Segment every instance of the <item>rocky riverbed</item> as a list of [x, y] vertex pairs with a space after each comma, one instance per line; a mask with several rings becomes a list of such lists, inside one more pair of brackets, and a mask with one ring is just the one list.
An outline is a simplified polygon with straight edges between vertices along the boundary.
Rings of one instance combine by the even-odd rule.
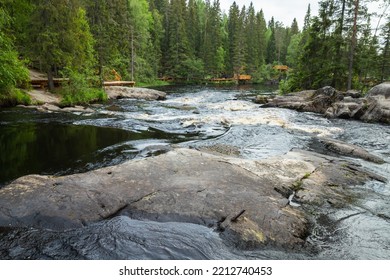
[[[310, 215], [303, 210], [301, 204], [321, 206], [325, 204], [344, 206], [353, 198], [348, 189], [371, 180], [387, 181], [386, 179], [366, 171], [353, 163], [335, 158], [302, 151], [292, 151], [284, 156], [258, 161], [212, 155], [207, 153], [188, 149], [176, 149], [163, 155], [129, 162], [116, 166], [80, 174], [58, 177], [32, 175], [20, 178], [0, 190], [0, 227], [25, 227], [46, 228], [54, 230], [67, 230], [120, 215], [124, 215], [141, 220], [151, 220], [163, 222], [179, 222], [195, 223], [214, 228], [230, 241], [240, 248], [251, 249], [271, 244], [286, 247], [302, 246], [310, 232]], [[294, 203], [288, 198], [294, 193]]]
[[373, 87], [364, 98], [357, 92], [340, 92], [331, 87], [327, 87], [314, 91], [307, 91], [294, 93], [269, 99], [265, 99], [263, 96], [259, 96], [256, 101], [263, 104], [266, 107], [275, 107], [292, 109], [300, 111], [318, 113], [330, 118], [334, 118], [355, 119], [368, 122], [374, 122], [390, 124], [390, 81]]
[[[66, 175], [29, 175], [18, 178], [0, 189], [0, 257], [15, 259], [37, 258], [62, 259], [103, 259], [148, 258], [154, 259], [221, 258], [325, 259], [387, 258], [389, 245], [389, 188], [388, 163], [390, 131], [386, 126], [326, 119], [316, 114], [299, 113], [279, 108], [260, 108], [251, 102], [252, 92], [243, 90], [198, 89], [194, 92], [186, 88], [170, 94], [166, 101], [119, 100], [100, 109], [97, 117], [81, 116], [71, 122], [77, 127], [88, 125], [119, 128], [133, 131], [135, 138], [112, 149], [108, 146], [101, 151], [117, 151], [121, 162], [114, 158], [112, 166]], [[157, 131], [150, 136], [160, 139], [137, 139], [136, 132]], [[123, 160], [128, 151], [134, 151], [138, 156]], [[6, 117], [1, 125], [10, 125]], [[50, 120], [40, 117], [45, 123]]]

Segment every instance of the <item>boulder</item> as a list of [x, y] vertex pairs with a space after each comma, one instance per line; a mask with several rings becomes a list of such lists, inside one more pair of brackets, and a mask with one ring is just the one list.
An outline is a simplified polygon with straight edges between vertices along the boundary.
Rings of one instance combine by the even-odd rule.
[[281, 96], [277, 96], [271, 99], [267, 99], [267, 103], [266, 103], [261, 107], [275, 107], [282, 108], [291, 109], [299, 111], [304, 111], [305, 107], [307, 106], [308, 100], [314, 93], [314, 91], [306, 91], [302, 92], [292, 93], [290, 94]]
[[268, 103], [268, 97], [263, 95], [259, 95], [255, 98], [254, 102], [258, 104], [264, 104]]
[[365, 104], [363, 99], [355, 99], [350, 97], [346, 97], [343, 101], [336, 102], [332, 104], [332, 106], [327, 109], [325, 113], [325, 116], [329, 118], [333, 118], [354, 119], [359, 119], [361, 115], [360, 113], [364, 107], [364, 103]]
[[166, 98], [166, 93], [161, 91], [145, 88], [130, 87], [118, 86], [109, 86], [104, 88], [109, 98], [112, 99], [130, 98], [134, 99], [155, 100], [165, 100]]
[[305, 107], [305, 111], [309, 111], [311, 112], [324, 114], [327, 110], [330, 107], [336, 102], [342, 101], [344, 97], [343, 96], [340, 92], [329, 86], [325, 87], [317, 90], [314, 94], [311, 102], [308, 103], [306, 109]]
[[390, 82], [385, 82], [383, 83], [378, 85], [374, 87], [367, 93], [367, 97], [370, 98], [378, 97], [382, 99], [390, 99]]
[[378, 156], [374, 155], [370, 153], [366, 150], [358, 146], [340, 141], [338, 140], [327, 138], [318, 138], [318, 141], [323, 144], [326, 149], [336, 154], [346, 156], [363, 159], [364, 160], [379, 164], [382, 164], [386, 162], [383, 159]]
[[[310, 212], [306, 212], [299, 204], [309, 204], [322, 205], [331, 200], [341, 206], [351, 200], [347, 189], [373, 179], [369, 173], [348, 162], [327, 156], [309, 152], [294, 150], [285, 155], [263, 160], [248, 160], [221, 155], [215, 155], [191, 149], [176, 149], [158, 156], [130, 161], [123, 164], [84, 173], [59, 177], [32, 175], [21, 177], [0, 190], [0, 228], [30, 227], [61, 230], [81, 227], [86, 224], [120, 215], [125, 215], [135, 219], [150, 220], [165, 222], [171, 221], [201, 224], [213, 228], [237, 247], [248, 249], [272, 244], [290, 248], [303, 245], [310, 230]], [[297, 203], [292, 203], [291, 194], [296, 194]], [[329, 184], [343, 187], [335, 191]]]
[[390, 83], [388, 82], [374, 87], [370, 90], [365, 98], [361, 98], [359, 92], [351, 91], [344, 93], [338, 91], [331, 87], [325, 87], [311, 93], [311, 95], [306, 92], [299, 92], [273, 98], [268, 100], [267, 104], [263, 105], [265, 107], [275, 107], [291, 109], [299, 111], [319, 113], [329, 118], [335, 118], [354, 119], [369, 122], [376, 122], [390, 124]]
[[366, 101], [367, 99], [366, 109], [365, 113], [362, 115], [361, 119], [368, 122], [379, 122], [383, 123], [390, 124], [390, 82], [386, 82], [388, 83], [383, 83], [372, 88], [367, 94]]

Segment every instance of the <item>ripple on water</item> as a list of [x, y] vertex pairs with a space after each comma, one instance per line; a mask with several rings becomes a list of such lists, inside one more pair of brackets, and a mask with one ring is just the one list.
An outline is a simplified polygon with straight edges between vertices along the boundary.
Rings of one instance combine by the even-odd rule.
[[[171, 88], [167, 100], [162, 102], [150, 102], [123, 99], [104, 106], [96, 116], [78, 116], [59, 114], [45, 114], [18, 109], [1, 111], [0, 129], [12, 129], [11, 123], [22, 131], [22, 137], [14, 137], [15, 147], [22, 147], [18, 140], [35, 141], [37, 134], [30, 131], [46, 128], [43, 124], [52, 124], [58, 130], [60, 126], [69, 125], [73, 136], [82, 135], [86, 139], [74, 141], [87, 146], [82, 151], [94, 145], [96, 149], [89, 153], [87, 166], [89, 170], [135, 157], [140, 151], [153, 151], [156, 146], [165, 148], [174, 143], [193, 147], [227, 145], [238, 147], [241, 157], [256, 159], [269, 157], [286, 153], [293, 148], [308, 149], [313, 137], [331, 137], [360, 146], [388, 160], [390, 153], [390, 126], [342, 120], [328, 120], [316, 114], [296, 112], [284, 109], [264, 108], [252, 103], [249, 97], [257, 94], [252, 90], [243, 89], [193, 88]], [[62, 232], [56, 232], [33, 229], [22, 229], [3, 234], [0, 244], [0, 258], [107, 259], [233, 259], [248, 258], [271, 259], [300, 259], [304, 258], [341, 259], [390, 259], [390, 223], [388, 218], [390, 211], [390, 183], [369, 182], [352, 190], [359, 199], [347, 209], [320, 209], [330, 217], [331, 226], [318, 232], [317, 241], [322, 249], [317, 255], [299, 254], [275, 250], [267, 250], [246, 252], [236, 251], [223, 241], [218, 234], [209, 228], [193, 224], [179, 223], [162, 223], [132, 220], [126, 217], [118, 217], [78, 229]], [[372, 171], [390, 179], [390, 164], [377, 165], [360, 160], [353, 160]], [[102, 139], [113, 136], [115, 131], [119, 136], [106, 144], [99, 146], [92, 136]], [[15, 149], [20, 156], [28, 157], [23, 149], [6, 147], [1, 152]], [[81, 171], [77, 166], [80, 162], [72, 160], [71, 168], [67, 172]], [[55, 133], [46, 132], [39, 139], [52, 140]], [[117, 130], [96, 131], [90, 127], [121, 128]], [[38, 166], [42, 160], [34, 159], [36, 163], [29, 166]], [[65, 146], [65, 152], [69, 155], [69, 148]], [[2, 138], [1, 144], [7, 143]], [[81, 128], [87, 128], [81, 133]]]

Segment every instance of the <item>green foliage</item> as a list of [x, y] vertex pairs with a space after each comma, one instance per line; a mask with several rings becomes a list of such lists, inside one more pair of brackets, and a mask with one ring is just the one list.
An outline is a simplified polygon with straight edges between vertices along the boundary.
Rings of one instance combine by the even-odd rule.
[[63, 71], [63, 76], [69, 78], [69, 82], [63, 85], [59, 93], [63, 96], [61, 103], [62, 106], [85, 105], [94, 102], [101, 102], [107, 100], [107, 96], [101, 87], [98, 87], [99, 81], [95, 78], [96, 79], [91, 78], [91, 73], [87, 74], [76, 71], [68, 68]]
[[0, 81], [0, 106], [14, 105], [19, 104], [26, 104], [30, 103], [29, 99], [20, 91], [15, 88], [19, 86], [25, 86], [29, 78], [29, 73], [22, 61], [19, 61], [18, 54], [14, 48], [11, 37], [3, 31], [7, 28], [10, 19], [7, 12], [0, 6]]
[[57, 1], [56, 5], [53, 5], [52, 1], [46, 0], [38, 0], [34, 2], [34, 8], [31, 17], [31, 23], [29, 26], [29, 37], [30, 43], [29, 54], [32, 61], [37, 63], [48, 74], [49, 84], [49, 89], [53, 91], [53, 77], [57, 72], [58, 69], [71, 68], [76, 71], [83, 72], [87, 71], [93, 67], [95, 63], [94, 56], [94, 41], [86, 17], [86, 13], [82, 5], [81, 0], [66, 0]]
[[[319, 16], [310, 19], [310, 6], [305, 19], [305, 25], [302, 34], [293, 36], [288, 51], [288, 62], [293, 68], [286, 83], [281, 87], [293, 90], [302, 89], [314, 89], [328, 85], [332, 86], [340, 90], [346, 90], [352, 85], [357, 89], [363, 89], [368, 81], [378, 80], [380, 70], [378, 54], [379, 54], [378, 39], [371, 34], [370, 17], [365, 6], [368, 1], [359, 1], [359, 7], [356, 1], [346, 0], [324, 0], [319, 2]], [[355, 12], [360, 13], [355, 17]]]
[[20, 104], [25, 105], [30, 105], [32, 102], [30, 96], [21, 90], [16, 88], [11, 88], [5, 93], [0, 93], [0, 107], [12, 107]]
[[292, 92], [292, 91], [289, 85], [287, 80], [283, 80], [279, 82], [279, 92], [282, 94], [284, 94]]
[[299, 33], [292, 36], [291, 39], [290, 43], [287, 50], [286, 61], [290, 68], [294, 68], [298, 65], [300, 57], [301, 57], [302, 53], [301, 43], [302, 39], [302, 33]]
[[[106, 1], [84, 0], [22, 0], [18, 1], [4, 0], [0, 4], [0, 94], [9, 93], [26, 82], [28, 74], [18, 56], [29, 60], [32, 65], [46, 72], [50, 81], [63, 70], [70, 79], [70, 83], [64, 87], [64, 100], [69, 104], [84, 103], [88, 100], [104, 99], [90, 79], [99, 75], [101, 81], [107, 77], [106, 72], [116, 70], [124, 80], [134, 79], [138, 84], [153, 83], [158, 77], [169, 76], [177, 79], [196, 80], [208, 77], [231, 77], [235, 74], [250, 74], [253, 82], [264, 82], [278, 79], [282, 76], [271, 68], [275, 64], [288, 65], [291, 69], [286, 80], [281, 82], [280, 87], [283, 92], [320, 87], [330, 85], [345, 90], [348, 75], [353, 77], [353, 85], [360, 88], [367, 87], [368, 82], [389, 79], [390, 51], [388, 22], [381, 28], [382, 32], [376, 38], [372, 36], [369, 15], [365, 7], [366, 1], [359, 1], [360, 20], [353, 17], [356, 0], [321, 0], [318, 17], [311, 17], [310, 5], [307, 11], [302, 31], [300, 31], [296, 19], [288, 28], [274, 18], [267, 25], [262, 11], [256, 12], [253, 3], [246, 7], [239, 7], [234, 1], [227, 14], [221, 11], [220, 0], [118, 0]], [[357, 26], [356, 47], [352, 48], [352, 27], [354, 20]]]
[[183, 63], [183, 73], [182, 73], [188, 80], [192, 80], [201, 79], [204, 77], [204, 64], [202, 60], [200, 59], [195, 59], [187, 58]]

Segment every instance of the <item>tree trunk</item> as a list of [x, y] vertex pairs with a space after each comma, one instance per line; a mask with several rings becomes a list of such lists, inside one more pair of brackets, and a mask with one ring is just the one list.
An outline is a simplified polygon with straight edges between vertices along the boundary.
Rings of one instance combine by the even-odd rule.
[[48, 87], [49, 91], [53, 91], [55, 87], [54, 86], [54, 82], [53, 67], [49, 67], [47, 71], [48, 81]]
[[[343, 39], [342, 34], [343, 36], [344, 22], [345, 12], [346, 0], [343, 0], [342, 5], [341, 18], [340, 16], [339, 25], [337, 34], [337, 38], [336, 51], [337, 51], [336, 58], [341, 58], [342, 56], [341, 51], [342, 41]], [[338, 64], [335, 63], [334, 73], [332, 83], [332, 87], [337, 88], [338, 88], [342, 74], [340, 70], [340, 64], [337, 63]], [[339, 60], [339, 63], [343, 62]]]
[[386, 65], [386, 59], [388, 58], [389, 44], [389, 34], [388, 37], [386, 39], [386, 43], [384, 48], [383, 55], [381, 71], [381, 82], [382, 84], [385, 80], [386, 76], [385, 77]]
[[357, 38], [357, 21], [359, 9], [359, 0], [355, 0], [355, 8], [354, 17], [353, 28], [353, 32], [351, 40], [351, 44], [349, 60], [349, 68], [348, 81], [347, 90], [350, 90], [352, 87], [353, 69], [354, 55], [356, 44]]

